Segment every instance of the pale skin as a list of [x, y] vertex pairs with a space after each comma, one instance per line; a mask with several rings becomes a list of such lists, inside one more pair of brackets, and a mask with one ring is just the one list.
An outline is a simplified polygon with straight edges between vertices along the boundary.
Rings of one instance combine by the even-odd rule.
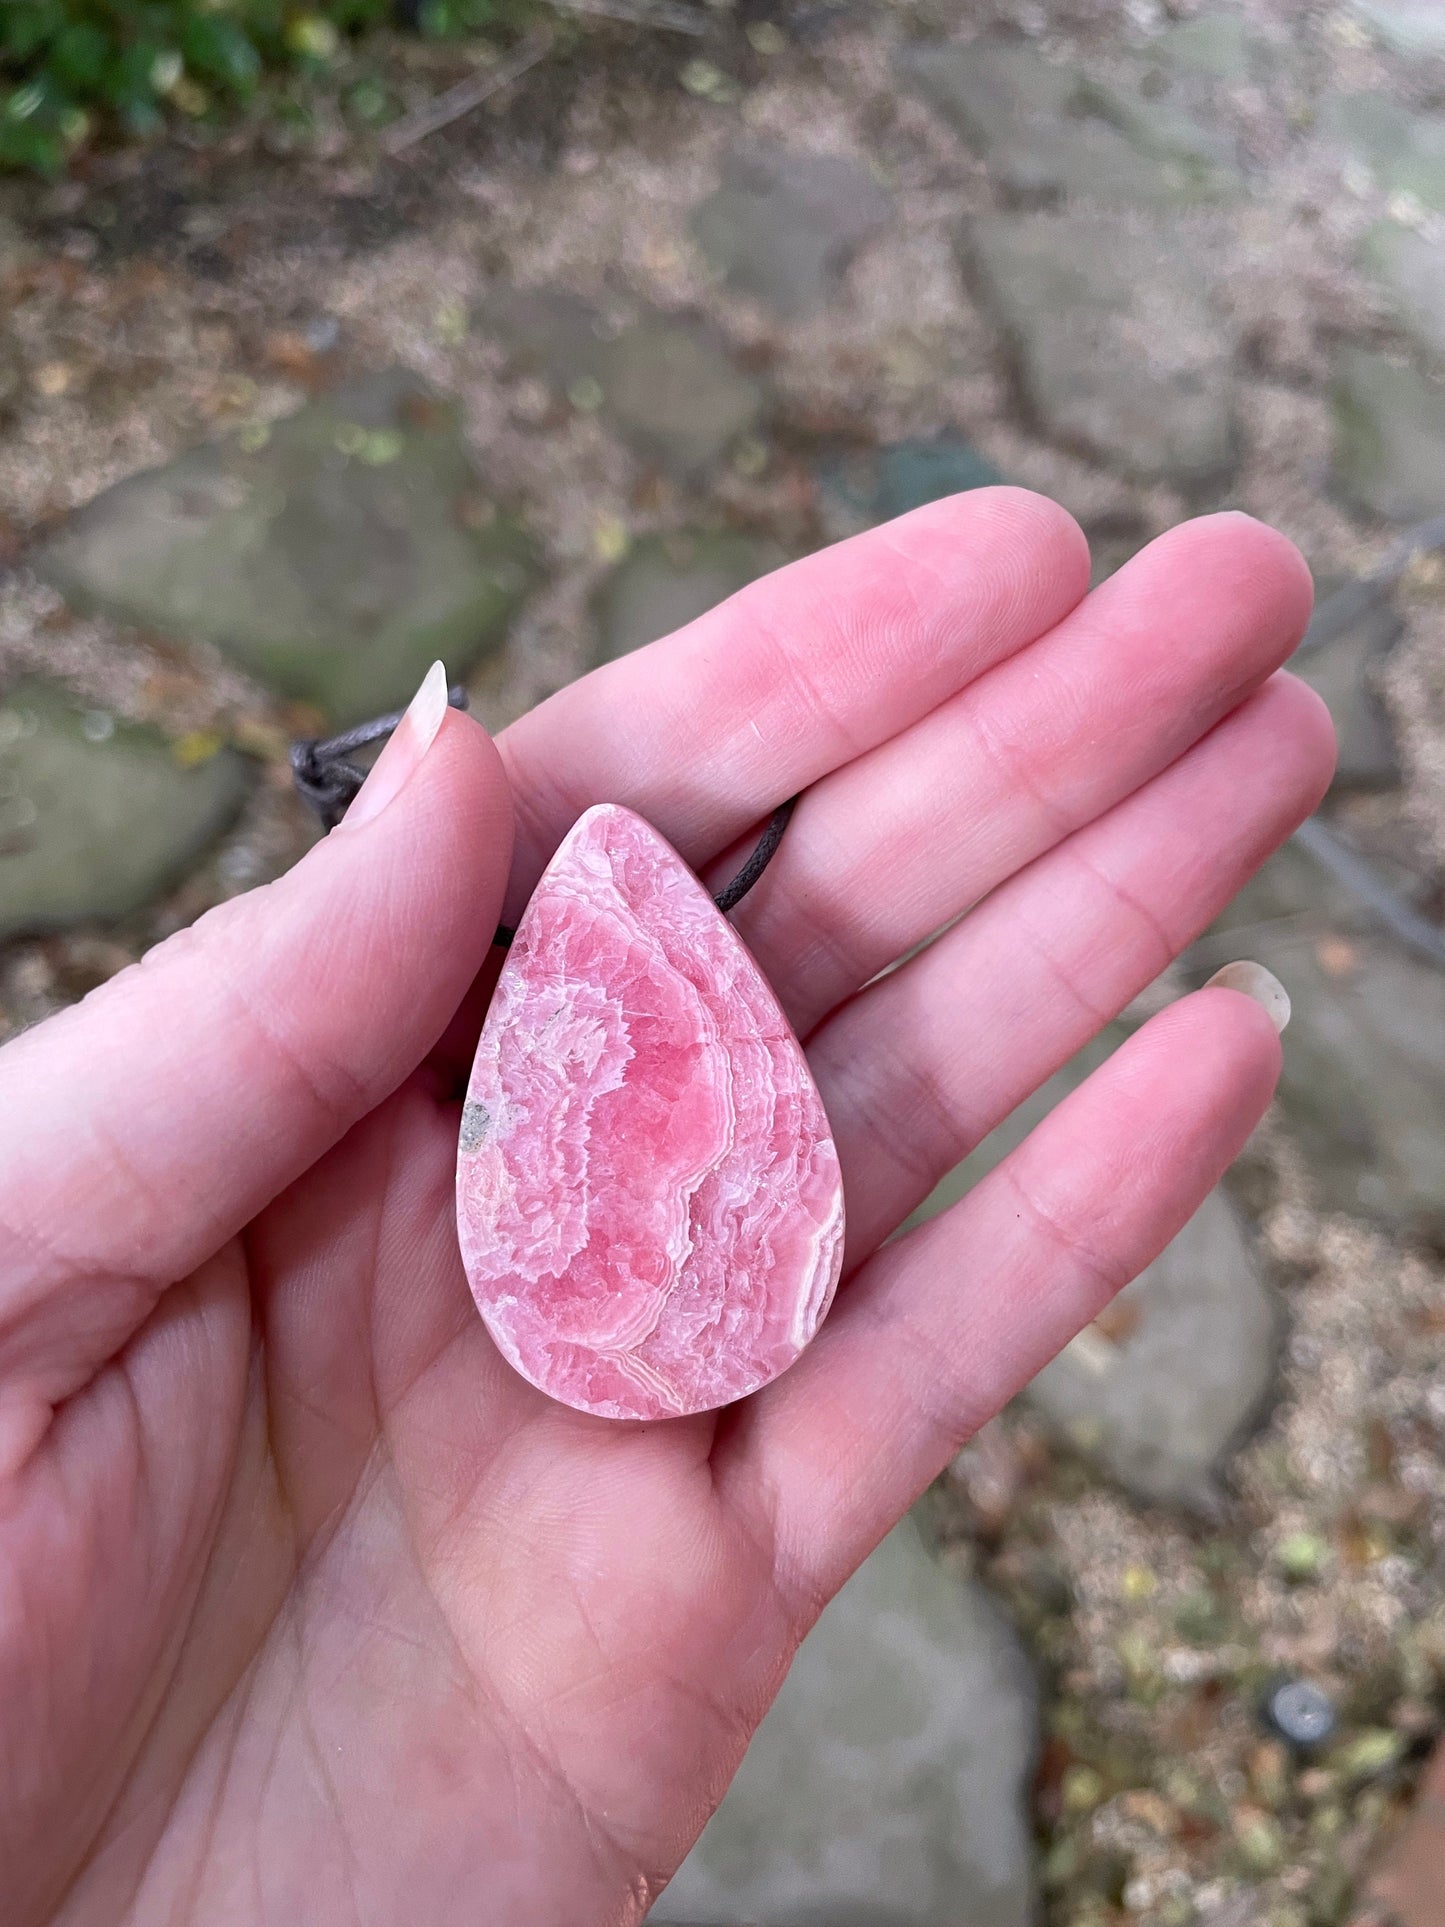
[[[1007, 488], [943, 502], [757, 584], [684, 632], [565, 689], [492, 743], [473, 719], [447, 712], [428, 748], [404, 726], [349, 819], [279, 882], [222, 907], [84, 1000], [0, 1050], [0, 1851], [6, 1923], [506, 1923], [508, 1927], [617, 1927], [640, 1921], [712, 1811], [815, 1614], [958, 1447], [1172, 1237], [1228, 1165], [1271, 1099], [1281, 1046], [1265, 1010], [1235, 989], [1205, 988], [1157, 1016], [964, 1202], [899, 1242], [883, 1242], [949, 1167], [1186, 946], [1322, 795], [1333, 762], [1330, 723], [1314, 695], [1279, 671], [1308, 619], [1309, 576], [1287, 541], [1242, 516], [1211, 517], [1171, 532], [1090, 596], [1085, 541], [1062, 509]], [[646, 1426], [595, 1420], [548, 1402], [499, 1360], [471, 1303], [457, 1251], [452, 1190], [460, 1090], [489, 983], [489, 935], [516, 916], [549, 853], [584, 806], [613, 799], [643, 812], [710, 881], [729, 875], [774, 803], [805, 792], [777, 858], [734, 918], [804, 1040], [840, 1145], [850, 1222], [844, 1285], [818, 1341], [775, 1385], [725, 1413]], [[876, 973], [971, 904], [979, 907], [899, 972]]]

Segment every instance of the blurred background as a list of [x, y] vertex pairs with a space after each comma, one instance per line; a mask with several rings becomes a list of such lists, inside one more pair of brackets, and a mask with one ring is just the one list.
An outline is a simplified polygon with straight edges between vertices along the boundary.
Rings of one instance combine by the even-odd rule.
[[1341, 774], [1325, 809], [1173, 973], [940, 1189], [956, 1196], [1147, 1010], [1240, 953], [1275, 967], [1295, 1000], [1280, 1102], [1241, 1163], [1166, 1255], [977, 1439], [823, 1616], [718, 1816], [656, 1912], [659, 1920], [782, 1927], [1311, 1927], [1445, 1924], [1445, 1327], [1445, 227], [1445, 5], [1431, 0], [720, 0], [6, 0], [0, 8], [0, 1035], [70, 1002], [206, 907], [283, 871], [317, 833], [290, 791], [286, 744], [403, 703], [438, 653], [493, 730], [587, 667], [666, 632], [780, 562], [947, 493], [1004, 478], [1057, 496], [1089, 532], [1099, 577], [1188, 513], [1237, 505], [1285, 528], [1311, 558], [1321, 604], [1296, 666], [1328, 696], [1342, 735]]

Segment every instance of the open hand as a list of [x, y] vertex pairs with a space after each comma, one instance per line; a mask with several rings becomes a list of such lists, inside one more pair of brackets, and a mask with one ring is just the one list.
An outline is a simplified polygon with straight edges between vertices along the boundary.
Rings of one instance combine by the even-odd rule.
[[[942, 502], [759, 582], [681, 633], [567, 687], [492, 744], [465, 715], [398, 731], [350, 818], [279, 882], [219, 908], [85, 1000], [0, 1050], [0, 1866], [6, 1927], [46, 1920], [617, 1927], [640, 1920], [714, 1807], [816, 1612], [956, 1449], [1172, 1237], [1225, 1169], [1270, 1100], [1280, 1049], [1267, 1014], [1237, 991], [1207, 988], [1159, 1015], [959, 1205], [899, 1242], [883, 1242], [947, 1170], [1188, 944], [1323, 793], [1331, 765], [1331, 729], [1315, 696], [1277, 671], [1307, 621], [1309, 577], [1288, 543], [1240, 515], [1176, 529], [1088, 597], [1085, 541], [1060, 508], [1002, 488]], [[844, 1283], [820, 1338], [776, 1384], [726, 1412], [644, 1426], [596, 1420], [547, 1401], [500, 1361], [470, 1300], [457, 1250], [452, 1186], [461, 1090], [489, 984], [488, 945], [583, 807], [612, 799], [644, 813], [710, 881], [728, 873], [773, 805], [805, 792], [778, 856], [734, 919], [806, 1044], [841, 1153], [850, 1229]], [[888, 976], [882, 970], [950, 922], [945, 936]]]

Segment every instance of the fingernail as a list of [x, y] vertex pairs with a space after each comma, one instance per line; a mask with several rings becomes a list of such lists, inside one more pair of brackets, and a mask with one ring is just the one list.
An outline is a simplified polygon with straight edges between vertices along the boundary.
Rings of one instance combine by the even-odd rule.
[[424, 757], [438, 733], [448, 706], [448, 688], [443, 663], [433, 663], [418, 691], [373, 766], [344, 819], [344, 827], [358, 828], [375, 819], [397, 796]]
[[1291, 1000], [1281, 982], [1268, 970], [1256, 962], [1241, 960], [1226, 965], [1211, 976], [1204, 987], [1221, 986], [1249, 996], [1263, 1008], [1279, 1033], [1283, 1033], [1291, 1017]]

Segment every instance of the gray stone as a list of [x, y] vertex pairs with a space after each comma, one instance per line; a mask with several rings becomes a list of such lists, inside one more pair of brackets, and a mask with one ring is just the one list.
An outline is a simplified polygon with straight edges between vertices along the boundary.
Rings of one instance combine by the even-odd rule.
[[1148, 97], [1137, 87], [1111, 80], [1088, 79], [1081, 81], [1076, 98], [1080, 110], [1116, 128], [1143, 158], [1177, 168], [1179, 183], [1204, 197], [1212, 186], [1223, 186], [1222, 172], [1230, 166], [1230, 143], [1218, 129], [1206, 126], [1171, 100]]
[[1035, 1745], [1036, 1693], [1029, 1662], [997, 1605], [981, 1586], [955, 1578], [932, 1557], [912, 1516], [891, 1533], [825, 1611], [806, 1640], [719, 1810], [653, 1911], [657, 1923], [752, 1922], [769, 1927], [1023, 1927], [1033, 1920], [1032, 1853], [1026, 1789]]
[[978, 152], [998, 158], [1023, 123], [1053, 125], [1067, 115], [1077, 82], [1074, 70], [1053, 62], [1021, 42], [983, 38], [962, 44], [951, 42], [917, 42], [905, 45], [896, 56], [897, 73]]
[[544, 375], [582, 407], [598, 409], [641, 454], [682, 479], [692, 478], [716, 461], [732, 442], [757, 423], [766, 399], [761, 385], [735, 367], [721, 343], [703, 323], [649, 312], [618, 327], [576, 298], [549, 290], [498, 291], [481, 309], [480, 323], [507, 343], [514, 366]]
[[613, 570], [597, 594], [594, 607], [599, 636], [594, 661], [610, 660], [683, 627], [758, 577], [778, 568], [787, 560], [786, 552], [770, 540], [728, 531], [681, 531], [643, 537]]
[[[1402, 778], [1400, 758], [1388, 712], [1378, 691], [1377, 680], [1385, 659], [1403, 632], [1403, 622], [1387, 601], [1379, 601], [1365, 611], [1349, 629], [1296, 656], [1290, 669], [1313, 687], [1329, 705], [1339, 742], [1335, 786], [1347, 789], [1394, 787]], [[1324, 607], [1333, 585], [1326, 581], [1317, 583], [1317, 606]]]
[[[1218, 1472], [1267, 1399], [1275, 1369], [1278, 1317], [1275, 1299], [1261, 1276], [1237, 1208], [1223, 1191], [1215, 1191], [1160, 1256], [1031, 1383], [1023, 1397], [1071, 1442], [1141, 1500], [1207, 1507], [1216, 1494]], [[961, 1198], [1021, 1142], [1129, 1034], [1125, 1023], [1112, 1025], [1019, 1108], [939, 1185], [909, 1223], [920, 1222]]]
[[1377, 92], [1328, 96], [1319, 107], [1316, 123], [1324, 140], [1366, 168], [1384, 192], [1411, 194], [1426, 207], [1445, 211], [1445, 113], [1414, 113], [1389, 96]]
[[763, 391], [758, 383], [738, 370], [708, 332], [698, 325], [649, 318], [617, 338], [603, 358], [600, 377], [607, 410], [623, 434], [642, 452], [683, 477], [692, 475], [714, 463], [738, 437], [755, 425], [763, 409]]
[[621, 328], [580, 298], [557, 290], [498, 288], [481, 302], [477, 318], [482, 329], [497, 336], [506, 346], [512, 365], [520, 371], [542, 375], [565, 390], [582, 381], [595, 378]]
[[1445, 383], [1433, 381], [1406, 364], [1376, 353], [1350, 348], [1338, 357], [1333, 396], [1335, 423], [1333, 478], [1335, 490], [1346, 503], [1395, 522], [1410, 523], [1438, 514], [1445, 499]]
[[1445, 1232], [1445, 973], [1402, 952], [1389, 937], [1374, 933], [1358, 906], [1295, 844], [1272, 858], [1190, 956], [1200, 980], [1232, 956], [1251, 955], [1277, 974], [1290, 993], [1293, 1014], [1286, 1039], [1279, 1100], [1284, 1120], [1305, 1154], [1309, 1176], [1323, 1207], [1364, 1215], [1438, 1240]]
[[860, 243], [887, 222], [892, 202], [865, 166], [847, 157], [796, 152], [763, 143], [726, 156], [719, 189], [694, 211], [690, 228], [707, 258], [732, 287], [763, 300], [785, 315], [801, 315], [825, 305]]
[[1209, 251], [1203, 235], [1191, 236], [1180, 223], [1158, 224], [1128, 215], [1043, 213], [1026, 216], [988, 216], [974, 223], [969, 247], [975, 278], [1008, 335], [1024, 401], [1043, 433], [1145, 481], [1167, 480], [1187, 489], [1220, 483], [1234, 464], [1230, 326], [1212, 298], [1207, 275]]
[[1029, 1386], [1025, 1400], [1141, 1500], [1207, 1507], [1217, 1495], [1217, 1474], [1268, 1403], [1276, 1368], [1280, 1322], [1278, 1303], [1261, 1275], [1245, 1224], [1227, 1192], [1216, 1189], [1156, 1261], [1119, 1295], [1105, 1316], [1081, 1332]]
[[1148, 56], [1168, 73], [1181, 79], [1236, 86], [1267, 77], [1274, 64], [1273, 50], [1253, 35], [1245, 21], [1237, 14], [1211, 13], [1172, 25], [1148, 45]]
[[1236, 185], [1221, 143], [1174, 106], [1157, 105], [1093, 81], [1020, 43], [985, 38], [969, 43], [918, 43], [903, 49], [898, 58], [899, 74], [984, 158], [1003, 190], [1023, 200], [1067, 199], [1163, 210], [1218, 196]]
[[1380, 43], [1390, 51], [1404, 57], [1445, 56], [1445, 9], [1438, 0], [1353, 0], [1353, 12]]
[[161, 734], [79, 708], [63, 691], [32, 677], [0, 693], [0, 938], [128, 915], [181, 878], [189, 866], [233, 819], [245, 794], [248, 768], [243, 758], [225, 748], [187, 768]]
[[488, 501], [463, 439], [456, 410], [409, 372], [395, 368], [315, 401], [269, 431], [202, 447], [111, 487], [75, 515], [37, 559], [37, 569], [77, 607], [190, 641], [212, 643], [280, 692], [315, 702], [337, 721], [350, 722], [409, 700], [431, 661], [441, 657], [455, 675], [501, 641], [511, 616], [533, 580], [536, 558], [523, 532]]
[[1362, 263], [1378, 283], [1399, 322], [1427, 352], [1445, 361], [1445, 243], [1410, 228], [1391, 222], [1378, 224], [1365, 236], [1361, 252]]
[[824, 513], [832, 539], [868, 528], [945, 497], [979, 487], [996, 485], [1005, 479], [1001, 472], [966, 440], [947, 434], [930, 439], [909, 440], [875, 449], [860, 449], [828, 454], [820, 463], [818, 473]]
[[1167, 174], [1136, 153], [1115, 129], [1072, 113], [1078, 78], [1071, 70], [1054, 65], [1030, 48], [1013, 43], [982, 40], [963, 45], [949, 43], [913, 45], [898, 57], [899, 74], [982, 156], [1002, 190], [1023, 201], [1052, 200], [1075, 194], [1110, 204], [1167, 206], [1173, 194]]

